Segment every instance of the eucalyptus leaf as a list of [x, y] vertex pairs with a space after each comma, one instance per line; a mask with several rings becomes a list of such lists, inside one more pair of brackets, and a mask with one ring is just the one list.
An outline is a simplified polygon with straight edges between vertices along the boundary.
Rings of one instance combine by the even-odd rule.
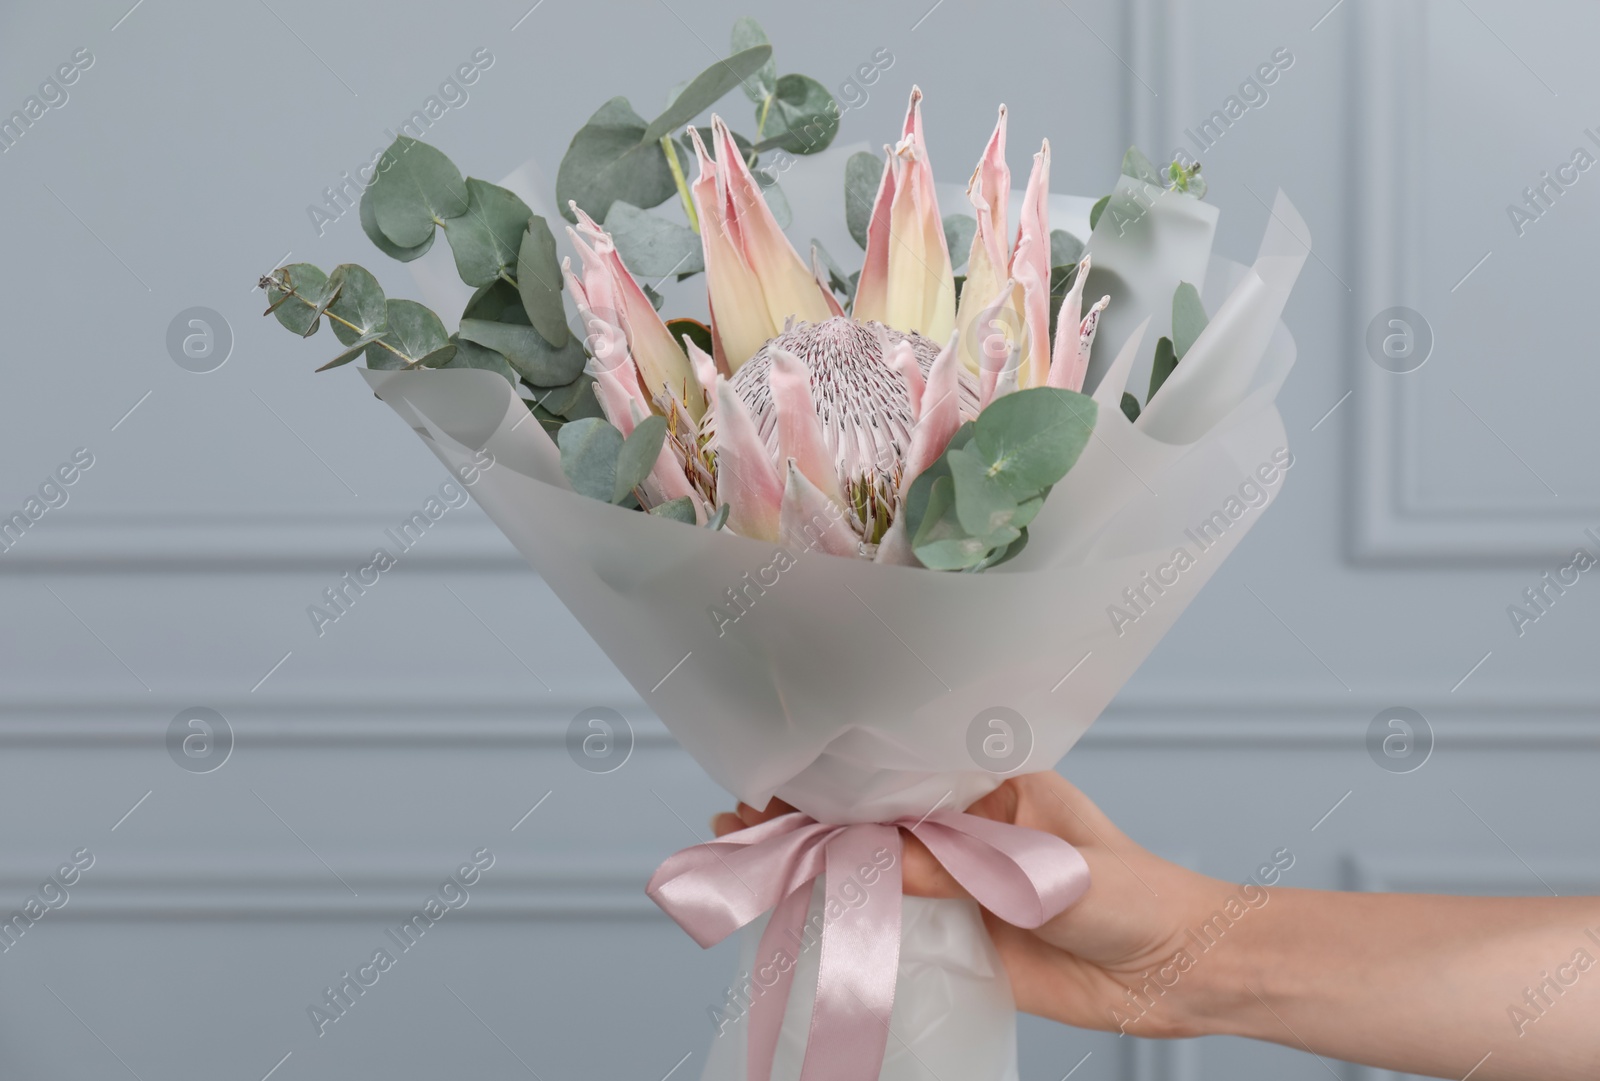
[[615, 486], [611, 501], [621, 503], [631, 491], [646, 479], [658, 460], [667, 432], [667, 425], [664, 417], [653, 415], [639, 422], [624, 441], [616, 461], [615, 474]]
[[1157, 186], [1161, 186], [1161, 177], [1146, 155], [1135, 146], [1131, 146], [1126, 152], [1120, 168], [1123, 174]]
[[707, 528], [712, 531], [718, 531], [724, 527], [728, 519], [731, 509], [729, 504], [725, 503], [718, 507], [707, 523]]
[[[328, 279], [328, 289], [338, 289], [338, 296], [327, 306], [327, 311], [338, 319], [329, 319], [330, 327], [341, 342], [347, 346], [355, 344], [359, 339], [372, 338], [382, 333], [386, 322], [387, 309], [385, 294], [375, 277], [362, 266], [347, 263], [336, 267]], [[344, 323], [354, 324], [354, 329]]]
[[1174, 293], [1172, 315], [1174, 362], [1182, 358], [1208, 325], [1208, 320], [1197, 289], [1191, 283], [1180, 282]]
[[[712, 129], [706, 125], [686, 129], [676, 138], [683, 151], [682, 160], [688, 162], [695, 161], [695, 152], [690, 130], [697, 132], [709, 156], [715, 161], [717, 154], [717, 149]], [[752, 143], [740, 133], [730, 130], [729, 134], [746, 162], [753, 166], [757, 156]]]
[[948, 475], [938, 477], [930, 487], [922, 526], [912, 543], [917, 558], [927, 567], [937, 570], [960, 570], [969, 568], [983, 561], [989, 553], [989, 547], [983, 540], [970, 536], [960, 527], [955, 508], [955, 491], [952, 478]]
[[[769, 39], [757, 21], [750, 16], [741, 16], [733, 25], [731, 36], [731, 48], [736, 54], [761, 45], [770, 45]], [[742, 85], [747, 97], [758, 105], [774, 92], [777, 79], [775, 61], [769, 56], [768, 60], [757, 69]]]
[[551, 347], [559, 349], [567, 345], [571, 337], [561, 293], [564, 281], [558, 264], [555, 239], [547, 221], [542, 217], [534, 215], [526, 223], [526, 230], [520, 238], [516, 261], [518, 293], [527, 318]]
[[970, 215], [957, 213], [944, 216], [942, 222], [943, 229], [953, 269], [958, 269], [966, 263], [969, 256], [972, 242], [976, 232], [977, 224], [976, 219]]
[[683, 496], [657, 505], [649, 509], [647, 513], [692, 525], [696, 523], [696, 516], [693, 501], [689, 496]]
[[619, 200], [613, 204], [604, 224], [614, 241], [619, 255], [630, 271], [639, 276], [652, 279], [663, 279], [675, 273], [692, 273], [705, 269], [701, 237], [688, 228]]
[[703, 350], [708, 356], [713, 354], [713, 341], [710, 327], [693, 319], [679, 318], [666, 321], [666, 325], [673, 338], [680, 341], [686, 340], [691, 341]]
[[1084, 247], [1084, 242], [1065, 230], [1056, 229], [1050, 231], [1050, 262], [1052, 267], [1073, 266], [1080, 261]]
[[1018, 502], [1036, 496], [1061, 479], [1077, 460], [1090, 436], [1096, 417], [1096, 403], [1089, 397], [1067, 390], [1041, 387], [1017, 391], [994, 400], [976, 419], [972, 441], [988, 470]]
[[850, 233], [861, 248], [866, 249], [868, 228], [880, 185], [885, 163], [878, 155], [863, 151], [852, 155], [845, 164], [845, 216]]
[[578, 401], [586, 386], [592, 386], [593, 378], [584, 374], [571, 383], [563, 386], [527, 391], [540, 406], [555, 414], [571, 419], [579, 419], [574, 416], [567, 416], [568, 412]]
[[1108, 195], [1101, 198], [1092, 206], [1089, 217], [1089, 222], [1091, 231], [1097, 228], [1100, 218], [1110, 202], [1111, 196]]
[[519, 249], [532, 212], [518, 196], [504, 188], [473, 178], [467, 178], [466, 183], [470, 201], [465, 213], [444, 223], [445, 234], [451, 246], [459, 276], [468, 286], [483, 287], [517, 265]]
[[426, 307], [414, 301], [391, 298], [386, 301], [386, 330], [379, 339], [367, 347], [367, 367], [377, 369], [405, 368], [407, 361], [385, 346], [389, 346], [415, 361], [424, 358], [448, 345], [448, 337], [438, 316]]
[[971, 447], [950, 452], [947, 457], [954, 489], [957, 519], [968, 534], [984, 540], [989, 548], [1007, 545], [1017, 536], [1011, 522], [1017, 515], [1020, 506], [1000, 482], [990, 476], [987, 465]]
[[1130, 422], [1137, 421], [1141, 413], [1141, 408], [1138, 399], [1131, 393], [1124, 391], [1120, 402], [1121, 410]]
[[848, 275], [840, 268], [820, 241], [812, 239], [813, 260], [819, 263], [827, 275], [829, 287], [836, 292], [844, 295], [848, 304], [853, 300], [857, 276]]
[[379, 229], [374, 211], [374, 201], [370, 184], [364, 191], [360, 203], [359, 217], [363, 229], [367, 236], [379, 250], [390, 257], [402, 262], [408, 262], [420, 257], [430, 249], [436, 234], [430, 231], [426, 239], [420, 244], [410, 247], [403, 247], [394, 243]]
[[[718, 101], [735, 87], [750, 79], [770, 61], [772, 54], [771, 45], [756, 45], [715, 63], [691, 81], [672, 104], [648, 125], [642, 137], [644, 141], [653, 143], [684, 125]], [[779, 79], [780, 93], [783, 84]]]
[[334, 358], [315, 370], [319, 372], [329, 370], [351, 362], [363, 353], [368, 345], [382, 337], [382, 332], [378, 331], [361, 337], [347, 343], [348, 347]]
[[572, 200], [597, 220], [605, 220], [614, 201], [621, 199], [641, 208], [655, 207], [677, 193], [677, 188], [660, 143], [647, 138], [647, 125], [624, 97], [616, 97], [605, 103], [574, 136], [557, 170], [556, 193], [562, 215], [572, 222], [578, 220], [568, 205]]
[[503, 376], [515, 387], [520, 379], [503, 355], [495, 351], [453, 335], [450, 340], [456, 351], [453, 357], [438, 367], [477, 369], [493, 371]]
[[503, 279], [499, 279], [477, 290], [466, 304], [462, 314], [462, 319], [475, 319], [531, 326], [517, 289]]
[[792, 222], [792, 211], [786, 196], [776, 179], [758, 168], [754, 173], [758, 185], [762, 190], [767, 205], [780, 229], [786, 229]]
[[547, 387], [564, 386], [576, 379], [583, 369], [585, 356], [581, 343], [574, 337], [570, 337], [564, 346], [554, 349], [534, 327], [464, 318], [460, 321], [459, 334], [461, 338], [501, 353], [521, 377], [534, 386]]
[[[758, 153], [777, 148], [798, 155], [813, 154], [825, 149], [833, 140], [839, 130], [841, 112], [833, 96], [823, 84], [807, 76], [787, 73], [778, 79], [775, 92], [766, 108], [756, 147]], [[758, 105], [758, 119], [762, 107]]]
[[295, 263], [277, 269], [272, 276], [286, 283], [294, 292], [293, 297], [275, 287], [268, 290], [269, 305], [275, 305], [273, 313], [283, 327], [302, 336], [314, 334], [320, 324], [320, 315], [314, 314], [324, 302], [329, 290], [328, 276], [315, 265], [307, 263]]
[[616, 486], [618, 457], [624, 442], [620, 431], [602, 418], [587, 418], [563, 424], [557, 439], [563, 471], [574, 490], [579, 493], [608, 503], [612, 502]]
[[439, 368], [448, 367], [457, 354], [457, 346], [447, 341], [446, 344], [420, 358], [418, 365], [429, 368]]
[[1179, 358], [1175, 350], [1172, 339], [1163, 336], [1157, 342], [1152, 363], [1146, 402], [1150, 402], [1175, 368]]
[[458, 217], [467, 211], [469, 196], [466, 181], [450, 159], [435, 148], [406, 136], [399, 136], [383, 156], [367, 194], [372, 198], [376, 226], [396, 247], [407, 248], [421, 245], [432, 236], [436, 221]]
[[1025, 525], [1020, 530], [1020, 536], [1002, 551], [993, 552], [984, 560], [972, 568], [973, 571], [982, 571], [1004, 563], [1016, 557], [1027, 545], [1029, 538], [1029, 532]]

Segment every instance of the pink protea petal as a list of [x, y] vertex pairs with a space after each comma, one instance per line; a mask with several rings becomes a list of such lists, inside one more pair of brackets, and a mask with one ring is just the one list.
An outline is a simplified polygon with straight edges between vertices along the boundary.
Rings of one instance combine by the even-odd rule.
[[1050, 353], [1049, 328], [1050, 244], [1048, 218], [1050, 147], [1047, 139], [1035, 157], [1023, 201], [1017, 241], [1011, 262], [1010, 274], [1022, 287], [1025, 330], [1018, 384], [1023, 387], [1041, 386], [1046, 384]]
[[920, 366], [917, 361], [914, 349], [909, 341], [902, 339], [893, 346], [889, 356], [889, 365], [901, 376], [905, 383], [913, 424], [920, 419], [926, 381]]
[[589, 291], [572, 271], [571, 260], [563, 261], [563, 271], [585, 329], [585, 346], [590, 354], [584, 370], [595, 379], [595, 394], [608, 420], [625, 435], [633, 431], [635, 407], [648, 411], [649, 404], [636, 377], [623, 330], [590, 307]]
[[891, 159], [884, 165], [869, 221], [864, 263], [858, 280], [851, 316], [858, 322], [885, 322], [887, 302], [891, 212], [896, 190], [896, 171], [892, 164], [892, 149], [886, 146], [885, 153]]
[[1022, 290], [1015, 280], [1007, 279], [993, 298], [977, 314], [968, 330], [968, 340], [962, 351], [978, 356], [979, 366], [979, 407], [984, 409], [997, 395], [997, 388], [1008, 369], [1016, 371], [1021, 353], [1019, 340], [1027, 333], [1020, 314]]
[[716, 382], [716, 427], [715, 444], [718, 499], [729, 506], [729, 527], [739, 535], [764, 540], [777, 540], [779, 536], [779, 519], [784, 486], [744, 403], [733, 390], [727, 378], [719, 376]]
[[787, 463], [787, 474], [780, 515], [780, 536], [785, 544], [809, 551], [817, 551], [840, 556], [855, 557], [861, 554], [861, 540], [850, 526], [844, 508], [810, 481], [797, 461], [791, 457]]
[[821, 265], [818, 251], [814, 243], [811, 249], [811, 269], [812, 275], [818, 286], [822, 291], [832, 316], [845, 316], [843, 309], [828, 283], [827, 277]]
[[952, 332], [946, 345], [930, 367], [920, 416], [912, 433], [911, 446], [905, 458], [901, 481], [902, 499], [913, 480], [937, 460], [960, 425], [959, 378], [961, 363], [957, 354], [957, 336]]
[[811, 392], [811, 374], [805, 364], [786, 349], [772, 348], [769, 352], [770, 361], [769, 384], [775, 414], [779, 457], [797, 465], [801, 473], [818, 489], [836, 504], [844, 502], [834, 455], [829, 451]]
[[1081, 391], [1087, 371], [1087, 357], [1081, 348], [1078, 330], [1081, 322], [1082, 295], [1091, 266], [1090, 255], [1086, 252], [1078, 265], [1073, 284], [1064, 298], [1058, 312], [1057, 331], [1047, 385], [1054, 388]]
[[[1007, 111], [1002, 104], [994, 132], [969, 182], [967, 194], [974, 211], [977, 224], [968, 258], [967, 275], [958, 306], [956, 325], [963, 335], [963, 341], [970, 343], [969, 329], [979, 316], [987, 299], [999, 292], [1008, 270], [1007, 234], [1010, 173], [1005, 158]], [[974, 375], [981, 370], [980, 355], [969, 348], [962, 348], [962, 362]]]
[[778, 224], [724, 121], [713, 115], [713, 136], [717, 145], [716, 168], [730, 223], [749, 267], [754, 272], [773, 324], [780, 327], [791, 317], [812, 321], [823, 320], [835, 314], [827, 302], [831, 294], [817, 282]]
[[934, 182], [922, 128], [920, 108], [921, 90], [913, 87], [902, 138], [890, 153], [869, 226], [867, 252], [853, 312], [857, 321], [876, 320], [901, 330], [913, 330], [939, 341], [955, 326], [955, 293], [950, 258], [934, 191]]
[[688, 357], [700, 387], [704, 388], [702, 404], [703, 411], [709, 409], [713, 403], [711, 389], [715, 386], [718, 370], [712, 358], [705, 353], [694, 341], [686, 339]]
[[670, 441], [664, 443], [656, 463], [643, 486], [649, 499], [649, 506], [655, 506], [683, 497], [688, 497], [695, 512], [696, 524], [704, 524], [707, 520], [707, 511], [703, 500], [690, 484], [685, 471]]
[[593, 246], [579, 246], [585, 262], [587, 280], [590, 276], [591, 260], [598, 265], [601, 273], [609, 277], [610, 297], [616, 308], [616, 320], [626, 333], [631, 355], [647, 394], [652, 398], [668, 386], [698, 416], [701, 397], [695, 384], [696, 378], [683, 351], [623, 262], [609, 233], [596, 224], [574, 201], [569, 205], [579, 219], [579, 227]]
[[920, 566], [921, 562], [916, 557], [908, 536], [902, 500], [902, 505], [896, 509], [896, 516], [881, 539], [873, 559], [875, 563], [890, 565], [913, 566]]
[[[1109, 295], [1103, 297], [1093, 305], [1080, 324], [1079, 337], [1078, 370], [1086, 374], [1090, 359], [1092, 345], [1097, 332], [1100, 316], [1110, 303]], [[1071, 389], [1080, 389], [1085, 375], [1079, 375], [1079, 388]]]
[[699, 173], [690, 186], [699, 220], [706, 271], [708, 298], [713, 314], [712, 327], [717, 367], [732, 373], [778, 330], [779, 324], [772, 320], [760, 283], [744, 255], [737, 237], [737, 222], [729, 220], [724, 192], [720, 189], [718, 167], [706, 152], [697, 129], [690, 127], [691, 140], [696, 151]]

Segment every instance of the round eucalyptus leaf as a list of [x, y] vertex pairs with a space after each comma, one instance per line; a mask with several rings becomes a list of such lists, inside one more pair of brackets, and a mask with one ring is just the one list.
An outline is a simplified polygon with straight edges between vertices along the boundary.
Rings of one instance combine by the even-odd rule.
[[1075, 266], [1081, 258], [1084, 246], [1084, 242], [1065, 230], [1055, 229], [1050, 231], [1050, 263], [1052, 267]]
[[406, 262], [414, 260], [427, 252], [432, 246], [435, 234], [431, 231], [421, 244], [411, 247], [403, 247], [395, 244], [378, 228], [371, 186], [364, 191], [360, 204], [359, 216], [363, 230], [376, 247], [385, 254], [399, 261]]
[[405, 368], [408, 361], [391, 350], [397, 350], [415, 362], [448, 345], [448, 337], [438, 316], [424, 306], [414, 301], [390, 298], [386, 303], [386, 330], [378, 340], [367, 347], [367, 367], [375, 369]]
[[420, 246], [432, 235], [436, 221], [458, 217], [467, 211], [469, 196], [466, 181], [450, 159], [435, 148], [405, 136], [399, 136], [383, 156], [367, 193], [373, 200], [375, 220], [380, 231], [395, 245], [404, 248]]
[[604, 224], [614, 240], [618, 254], [631, 272], [643, 278], [662, 279], [674, 274], [694, 273], [705, 269], [701, 237], [688, 228], [619, 200], [613, 204]]
[[1122, 173], [1159, 187], [1162, 183], [1160, 175], [1148, 158], [1137, 146], [1132, 146], [1126, 151], [1121, 168]]
[[[668, 108], [648, 125], [642, 137], [643, 141], [654, 142], [683, 126], [714, 104], [735, 87], [747, 82], [771, 60], [772, 50], [770, 45], [761, 44], [741, 51], [708, 67], [689, 83]], [[783, 80], [778, 81], [780, 94]]]
[[[731, 47], [735, 54], [762, 45], [770, 45], [769, 39], [758, 22], [750, 16], [743, 16], [734, 22], [731, 34]], [[775, 62], [769, 54], [768, 59], [742, 85], [745, 95], [758, 104], [775, 91], [777, 79]]]
[[780, 229], [786, 229], [792, 222], [792, 210], [785, 194], [775, 178], [759, 168], [754, 174], [764, 198]]
[[678, 192], [660, 143], [646, 138], [647, 126], [624, 97], [616, 97], [605, 103], [574, 136], [559, 167], [556, 182], [557, 201], [568, 221], [577, 220], [567, 204], [572, 200], [597, 220], [605, 220], [613, 202], [619, 198], [642, 208], [655, 207]]
[[658, 415], [652, 415], [638, 423], [625, 440], [616, 461], [615, 489], [611, 501], [621, 503], [632, 490], [646, 479], [658, 460], [667, 432], [666, 419]]
[[287, 329], [302, 336], [308, 336], [315, 333], [320, 323], [320, 308], [329, 292], [328, 276], [315, 265], [307, 263], [297, 263], [278, 268], [273, 277], [284, 282], [293, 292], [293, 296], [275, 287], [268, 289], [268, 300], [279, 323]]
[[553, 348], [566, 346], [570, 338], [562, 296], [563, 278], [558, 264], [555, 239], [545, 218], [533, 215], [525, 224], [525, 229], [519, 239], [516, 260], [518, 293], [529, 321]]
[[1019, 505], [1000, 482], [989, 475], [987, 465], [970, 447], [949, 452], [948, 460], [954, 491], [955, 506], [958, 522], [967, 534], [985, 540], [990, 548], [1009, 544], [1017, 536], [1012, 521], [1018, 513]]
[[356, 339], [349, 343], [347, 348], [331, 360], [315, 370], [319, 372], [329, 370], [349, 363], [364, 353], [367, 346], [376, 341], [382, 336], [381, 332], [373, 332]]
[[564, 424], [557, 438], [563, 470], [573, 489], [579, 493], [608, 503], [612, 502], [616, 487], [618, 458], [623, 446], [623, 437], [617, 429], [602, 418], [586, 418]]
[[928, 489], [926, 508], [922, 524], [912, 542], [914, 553], [925, 566], [937, 570], [964, 570], [982, 562], [988, 555], [990, 548], [983, 540], [971, 536], [961, 526], [956, 513], [954, 483], [950, 475], [936, 477]]
[[696, 320], [685, 318], [666, 320], [666, 325], [673, 338], [681, 342], [685, 340], [692, 341], [708, 355], [713, 355], [713, 341], [710, 327]]
[[782, 149], [790, 153], [803, 155], [816, 153], [826, 148], [837, 134], [840, 122], [840, 110], [832, 95], [823, 84], [807, 76], [787, 73], [779, 79], [761, 130], [762, 139], [757, 143], [757, 150]]
[[501, 353], [522, 378], [534, 386], [545, 387], [566, 386], [582, 372], [586, 358], [578, 338], [570, 337], [564, 346], [554, 349], [534, 327], [464, 318], [460, 322], [459, 337]]
[[454, 355], [438, 367], [445, 368], [467, 368], [494, 371], [506, 378], [514, 386], [518, 384], [520, 378], [503, 356], [495, 351], [453, 335], [449, 340], [455, 349]]
[[712, 531], [721, 530], [725, 525], [730, 514], [731, 508], [729, 504], [724, 503], [717, 508], [706, 524], [708, 529]]
[[1193, 284], [1181, 281], [1174, 292], [1172, 314], [1174, 361], [1181, 359], [1208, 325], [1208, 319], [1198, 292]]
[[683, 496], [657, 505], [650, 508], [648, 513], [692, 525], [696, 523], [696, 516], [693, 501], [689, 496]]
[[469, 197], [466, 213], [444, 222], [445, 234], [451, 246], [459, 276], [466, 284], [476, 287], [484, 286], [517, 265], [520, 246], [532, 212], [518, 196], [507, 190], [474, 178], [465, 180]]
[[880, 185], [885, 163], [878, 155], [864, 151], [853, 154], [847, 161], [845, 171], [845, 213], [847, 225], [851, 235], [862, 249], [866, 249], [868, 229]]
[[532, 325], [523, 307], [518, 290], [502, 278], [476, 290], [465, 306], [461, 318], [508, 323], [526, 326]]
[[1017, 391], [994, 400], [979, 415], [974, 426], [972, 445], [986, 467], [988, 475], [998, 481], [1017, 502], [1035, 497], [1065, 476], [1080, 455], [1091, 434], [1097, 414], [1095, 400], [1072, 391], [1042, 387]]
[[336, 267], [328, 279], [328, 289], [337, 289], [337, 295], [327, 307], [328, 313], [339, 318], [329, 318], [329, 324], [341, 343], [349, 347], [359, 340], [381, 334], [386, 322], [387, 308], [385, 295], [376, 278], [364, 268], [356, 264], [347, 263]]
[[585, 396], [592, 397], [593, 378], [587, 375], [582, 375], [577, 379], [564, 386], [545, 388], [529, 392], [538, 404], [552, 413], [570, 420], [586, 415], [595, 415], [581, 411]]
[[977, 224], [976, 219], [971, 215], [956, 213], [944, 216], [942, 224], [953, 269], [958, 269], [965, 264], [970, 255], [971, 245], [976, 232]]

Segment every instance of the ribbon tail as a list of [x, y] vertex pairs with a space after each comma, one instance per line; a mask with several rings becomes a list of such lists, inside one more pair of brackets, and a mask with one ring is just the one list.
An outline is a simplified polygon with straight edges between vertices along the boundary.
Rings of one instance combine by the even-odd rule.
[[[826, 845], [824, 926], [817, 989], [800, 1081], [876, 1081], [882, 1071], [894, 1001], [900, 946], [901, 916], [901, 840], [894, 825], [856, 825], [838, 834]], [[830, 896], [827, 884], [845, 882], [869, 865], [883, 868], [875, 883], [865, 888], [858, 908], [854, 898]], [[828, 920], [828, 911], [837, 900], [845, 905], [837, 919]]]
[[[775, 907], [757, 945], [752, 980], [760, 987], [760, 972], [769, 963], [778, 969], [777, 981], [754, 1001], [751, 1008], [747, 1033], [747, 1081], [770, 1081], [778, 1043], [797, 964], [797, 951], [790, 951], [778, 945], [786, 934], [800, 940], [812, 891], [810, 881], [793, 890]], [[795, 958], [786, 966], [777, 964], [776, 959], [780, 952]]]

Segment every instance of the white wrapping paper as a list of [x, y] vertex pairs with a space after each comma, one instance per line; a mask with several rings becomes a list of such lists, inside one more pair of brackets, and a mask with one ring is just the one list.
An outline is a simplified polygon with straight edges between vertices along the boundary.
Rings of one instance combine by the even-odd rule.
[[[953, 574], [846, 559], [699, 528], [599, 503], [569, 490], [553, 443], [502, 376], [478, 370], [363, 371], [370, 384], [452, 469], [487, 448], [497, 464], [474, 485], [473, 494], [684, 746], [731, 795], [759, 807], [775, 794], [822, 822], [879, 821], [969, 805], [1012, 773], [1050, 769], [1088, 728], [1281, 489], [1292, 458], [1273, 400], [1294, 359], [1294, 345], [1278, 318], [1310, 247], [1303, 220], [1280, 194], [1255, 264], [1248, 268], [1209, 257], [1211, 231], [1190, 222], [1147, 244], [1090, 239], [1096, 267], [1125, 284], [1123, 319], [1165, 317], [1176, 280], [1208, 267], [1206, 301], [1214, 319], [1136, 425], [1117, 406], [1135, 361], [1154, 346], [1154, 335], [1135, 329], [1096, 388], [1099, 422], [1079, 462], [1049, 496], [1020, 558], [982, 574]], [[907, 900], [894, 1033], [882, 1078], [919, 1079], [960, 1060], [949, 1076], [998, 1081], [1015, 1077], [1014, 1021], [1007, 988], [974, 906]], [[814, 975], [797, 979], [773, 1078], [798, 1077]], [[718, 1036], [706, 1078], [743, 1078], [743, 1036]]]

